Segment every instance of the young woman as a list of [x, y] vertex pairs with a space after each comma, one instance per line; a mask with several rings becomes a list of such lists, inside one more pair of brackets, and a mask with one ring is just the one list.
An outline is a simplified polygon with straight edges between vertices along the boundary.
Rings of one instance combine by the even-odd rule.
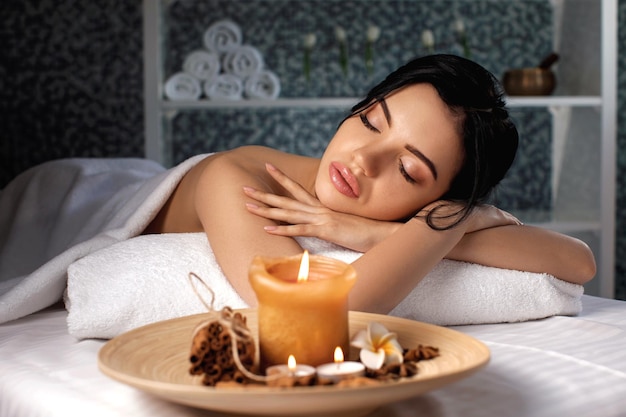
[[391, 74], [354, 107], [351, 115], [342, 122], [321, 159], [300, 156], [262, 147], [244, 147], [206, 157], [187, 174], [145, 233], [191, 232], [204, 231], [225, 274], [242, 297], [253, 307], [256, 303], [246, 275], [254, 255], [283, 256], [299, 254], [303, 251], [293, 236], [314, 236], [365, 253], [353, 264], [359, 277], [350, 297], [350, 309], [384, 313], [392, 310], [443, 257], [491, 266], [551, 274], [566, 281], [582, 284], [595, 275], [595, 260], [588, 247], [579, 240], [553, 232], [523, 225], [508, 213], [482, 203], [508, 170], [514, 158], [518, 142], [517, 130], [509, 118], [496, 79], [481, 66], [463, 58], [449, 55], [436, 55], [415, 59]]

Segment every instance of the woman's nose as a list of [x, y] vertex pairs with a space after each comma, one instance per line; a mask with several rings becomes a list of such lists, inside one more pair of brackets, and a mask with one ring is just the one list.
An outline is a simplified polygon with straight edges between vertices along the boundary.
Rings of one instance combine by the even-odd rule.
[[388, 153], [380, 144], [374, 145], [368, 144], [370, 145], [363, 146], [357, 149], [353, 153], [353, 161], [366, 177], [374, 177], [380, 174], [381, 168], [388, 163]]

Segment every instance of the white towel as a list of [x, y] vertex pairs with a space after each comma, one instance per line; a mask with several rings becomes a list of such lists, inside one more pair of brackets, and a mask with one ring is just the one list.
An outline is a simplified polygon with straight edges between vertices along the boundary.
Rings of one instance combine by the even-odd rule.
[[[73, 263], [68, 270], [68, 287], [66, 298], [69, 332], [77, 338], [110, 338], [133, 328], [157, 321], [206, 311], [194, 292], [188, 279], [189, 272], [195, 272], [216, 294], [215, 310], [227, 306], [242, 308], [247, 306], [223, 274], [217, 263], [204, 233], [188, 233], [139, 236], [98, 251]], [[545, 274], [538, 274], [494, 268], [443, 259], [390, 314], [441, 325], [451, 325], [523, 321], [557, 315], [574, 315], [581, 311], [582, 286], [569, 283]], [[299, 243], [309, 252], [351, 262], [362, 254], [313, 238], [298, 238]], [[198, 286], [206, 301], [210, 301], [208, 293]]]
[[243, 82], [239, 77], [233, 74], [219, 74], [211, 80], [204, 82], [204, 90], [205, 94], [209, 99], [216, 100], [222, 99], [235, 100], [241, 99], [243, 95]]
[[264, 66], [264, 62], [263, 57], [259, 50], [252, 46], [248, 45], [244, 45], [227, 51], [222, 58], [222, 67], [224, 72], [233, 74], [243, 79], [261, 71]]
[[114, 159], [79, 158], [52, 161], [33, 168], [20, 175], [2, 191], [0, 202], [0, 323], [8, 321], [30, 314], [55, 303], [60, 299], [66, 286], [68, 266], [76, 260], [95, 251], [140, 234], [165, 203], [185, 173], [207, 155], [197, 155], [167, 171], [152, 160], [126, 158]]
[[[208, 248], [207, 239], [203, 233], [184, 234], [143, 235], [109, 247], [75, 262], [68, 268], [68, 286], [65, 298], [68, 315], [68, 327], [70, 334], [78, 338], [111, 338], [128, 330], [157, 321], [203, 312], [207, 310], [193, 291], [188, 275], [191, 270], [210, 284], [217, 297], [214, 308], [219, 310], [224, 307], [243, 308], [247, 306], [220, 271], [213, 254]], [[198, 290], [209, 305], [212, 298], [203, 286], [197, 285]]]
[[185, 72], [178, 72], [167, 79], [165, 86], [165, 94], [167, 98], [173, 101], [177, 101], [198, 100], [202, 93], [202, 87], [200, 81], [192, 75]]
[[187, 55], [183, 63], [183, 71], [188, 73], [202, 81], [212, 80], [215, 77], [220, 73], [221, 66], [219, 57], [217, 53], [200, 50], [197, 50]]
[[229, 20], [221, 20], [212, 24], [205, 32], [203, 38], [204, 46], [210, 51], [216, 51], [222, 53], [241, 45], [242, 41], [242, 33], [240, 27], [235, 23]]
[[264, 70], [250, 75], [245, 81], [244, 88], [246, 97], [253, 99], [275, 99], [279, 96], [281, 87], [279, 78], [272, 72], [267, 70]]
[[[584, 290], [582, 286], [560, 280], [548, 274], [536, 273], [489, 267], [481, 265], [444, 259], [437, 264], [407, 296], [389, 314], [439, 325], [459, 325], [524, 321], [543, 318], [555, 315], [575, 315], [581, 312], [582, 306], [581, 300]], [[305, 238], [297, 238], [301, 246], [313, 253], [319, 253], [349, 263], [357, 259], [361, 254], [319, 239]]]

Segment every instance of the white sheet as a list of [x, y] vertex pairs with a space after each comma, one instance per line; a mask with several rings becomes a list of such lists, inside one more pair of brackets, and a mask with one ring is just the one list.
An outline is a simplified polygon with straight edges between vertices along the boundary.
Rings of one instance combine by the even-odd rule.
[[67, 267], [76, 260], [90, 253], [140, 234], [159, 211], [185, 173], [206, 155], [197, 155], [167, 171], [156, 163], [145, 159], [107, 159], [79, 158], [51, 161], [24, 172], [2, 190], [0, 202], [0, 323], [24, 316], [51, 305], [60, 299], [65, 289]]
[[[626, 302], [583, 296], [583, 312], [577, 317], [558, 317], [520, 323], [461, 326], [455, 328], [480, 339], [491, 349], [492, 359], [488, 366], [471, 377], [428, 394], [384, 407], [373, 413], [370, 417], [452, 417], [514, 417], [613, 417], [624, 416], [626, 411]], [[57, 417], [91, 416], [178, 417], [215, 416], [219, 414], [171, 404], [114, 381], [100, 373], [97, 368], [97, 352], [104, 342], [95, 340], [77, 341], [67, 333], [65, 310], [57, 307], [0, 326], [0, 417]]]

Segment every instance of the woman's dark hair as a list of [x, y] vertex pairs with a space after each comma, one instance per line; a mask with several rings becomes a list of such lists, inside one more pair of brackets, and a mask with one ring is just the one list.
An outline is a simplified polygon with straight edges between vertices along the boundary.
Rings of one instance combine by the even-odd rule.
[[452, 223], [436, 224], [435, 208], [426, 214], [426, 222], [432, 229], [443, 230], [452, 228], [467, 217], [475, 206], [485, 202], [496, 185], [501, 181], [513, 162], [518, 146], [518, 133], [506, 110], [500, 83], [491, 73], [477, 63], [458, 56], [441, 54], [421, 57], [414, 59], [390, 74], [380, 83], [371, 89], [365, 98], [353, 107], [350, 116], [363, 112], [392, 93], [406, 86], [422, 83], [428, 83], [436, 89], [440, 97], [455, 115], [459, 116], [461, 133], [465, 155], [462, 167], [452, 182], [450, 188], [440, 199], [461, 204], [461, 208], [452, 218]]

